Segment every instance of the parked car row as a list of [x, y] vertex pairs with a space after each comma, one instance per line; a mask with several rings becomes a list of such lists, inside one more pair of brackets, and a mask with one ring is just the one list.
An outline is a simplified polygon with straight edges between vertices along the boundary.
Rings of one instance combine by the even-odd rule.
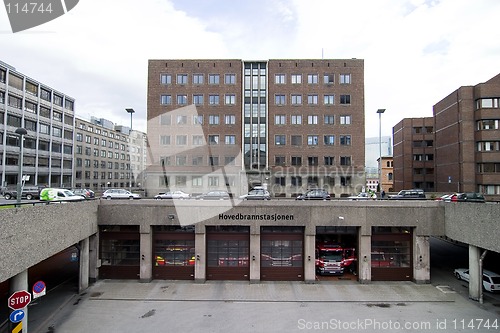
[[469, 192], [467, 193], [458, 193], [446, 194], [439, 197], [435, 199], [436, 201], [451, 202], [474, 202], [482, 203], [486, 202], [484, 196], [480, 193]]

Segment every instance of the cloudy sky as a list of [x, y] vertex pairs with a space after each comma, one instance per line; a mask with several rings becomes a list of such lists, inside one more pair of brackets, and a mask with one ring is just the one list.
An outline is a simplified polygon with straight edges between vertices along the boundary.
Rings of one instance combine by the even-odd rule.
[[0, 60], [12, 65], [20, 72], [76, 99], [76, 112], [79, 117], [88, 118], [92, 115], [105, 118], [119, 124], [130, 125], [130, 117], [124, 109], [130, 107], [136, 110], [133, 121], [134, 129], [146, 131], [147, 59], [198, 59], [209, 58], [255, 60], [294, 58], [356, 58], [365, 60], [366, 137], [378, 137], [378, 108], [388, 109], [382, 118], [382, 135], [390, 135], [393, 126], [403, 118], [432, 116], [432, 106], [459, 87], [484, 82], [500, 72], [500, 30], [497, 23], [500, 12], [500, 0], [239, 0], [81, 0], [70, 12], [50, 22], [25, 31], [12, 34], [5, 8], [0, 8]]

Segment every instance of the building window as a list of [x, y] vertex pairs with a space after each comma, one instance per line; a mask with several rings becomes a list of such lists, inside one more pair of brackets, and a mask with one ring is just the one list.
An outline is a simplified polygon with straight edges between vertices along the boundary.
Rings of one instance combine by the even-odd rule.
[[208, 144], [212, 145], [216, 145], [219, 144], [219, 135], [209, 135], [208, 138]]
[[204, 104], [204, 100], [203, 95], [193, 95], [193, 102], [194, 104], [200, 106], [198, 105], [202, 105]]
[[226, 95], [225, 96], [225, 105], [235, 105], [236, 103], [236, 95], [232, 94], [228, 94]]
[[286, 177], [275, 177], [275, 185], [285, 186], [286, 182]]
[[161, 95], [161, 105], [170, 105], [172, 104], [172, 100], [171, 95]]
[[318, 136], [316, 135], [308, 135], [308, 145], [311, 146], [317, 146], [318, 144]]
[[209, 95], [209, 105], [219, 105], [220, 103], [220, 99], [219, 95]]
[[286, 99], [285, 95], [275, 95], [275, 105], [285, 105]]
[[218, 125], [219, 123], [219, 115], [209, 115], [209, 124], [212, 125]]
[[318, 123], [318, 116], [316, 115], [309, 115], [308, 118], [308, 124], [311, 125], [317, 125]]
[[196, 85], [202, 85], [204, 82], [204, 78], [203, 74], [193, 74], [193, 84]]
[[308, 95], [308, 105], [317, 105], [318, 103], [318, 95], [314, 95], [316, 94], [312, 95]]
[[275, 145], [286, 145], [286, 136], [284, 135], [275, 135]]
[[341, 186], [351, 186], [352, 180], [351, 176], [341, 176], [340, 179]]
[[275, 77], [275, 84], [285, 84], [286, 82], [286, 75], [284, 74], [276, 74]]
[[226, 135], [225, 138], [225, 144], [228, 145], [235, 145], [235, 135]]
[[192, 140], [192, 144], [195, 145], [199, 146], [200, 145], [204, 145], [204, 139], [203, 135], [193, 135]]
[[300, 135], [292, 135], [291, 138], [291, 145], [294, 146], [301, 146], [302, 144], [302, 136]]
[[318, 157], [316, 156], [309, 156], [308, 159], [308, 165], [311, 166], [317, 166], [318, 164]]
[[324, 84], [334, 84], [334, 74], [324, 74]]
[[340, 124], [343, 125], [350, 125], [351, 123], [351, 116], [349, 115], [341, 115], [340, 118]]
[[161, 84], [165, 85], [169, 85], [172, 84], [172, 76], [169, 74], [161, 74], [160, 76], [160, 80]]
[[340, 138], [340, 145], [349, 146], [351, 145], [351, 136], [349, 135], [341, 135]]
[[177, 84], [184, 85], [188, 84], [188, 75], [186, 74], [177, 74]]
[[302, 95], [297, 95], [293, 94], [295, 95], [291, 95], [291, 104], [294, 105], [301, 105], [302, 103]]
[[351, 157], [349, 156], [341, 156], [340, 159], [340, 165], [345, 166], [350, 166], [351, 164]]
[[215, 156], [209, 156], [209, 165], [212, 166], [218, 166], [219, 164], [219, 157]]
[[340, 104], [343, 105], [350, 105], [351, 103], [351, 96], [349, 95], [340, 95]]
[[176, 124], [179, 125], [186, 125], [187, 123], [187, 116], [185, 115], [177, 115], [176, 120]]
[[340, 84], [350, 84], [351, 82], [351, 75], [349, 74], [340, 74]]
[[334, 95], [324, 95], [324, 104], [327, 105], [334, 105]]
[[168, 135], [161, 135], [160, 138], [160, 144], [163, 145], [168, 145], [172, 144], [170, 142], [170, 136]]
[[187, 143], [187, 135], [176, 135], [176, 145], [186, 145]]
[[324, 138], [324, 144], [327, 145], [334, 145], [335, 141], [335, 136], [333, 135], [325, 135]]
[[210, 74], [209, 77], [209, 84], [219, 84], [220, 82], [220, 78], [219, 74]]
[[280, 166], [282, 166], [286, 164], [286, 160], [285, 156], [275, 156], [275, 165]]
[[318, 84], [318, 75], [316, 74], [308, 74], [308, 84]]
[[276, 115], [275, 118], [275, 125], [286, 125], [286, 115]]
[[301, 84], [302, 82], [302, 75], [300, 74], [292, 74], [291, 77], [291, 83], [294, 84]]
[[330, 166], [334, 165], [334, 157], [332, 156], [324, 156], [324, 164]]
[[230, 125], [234, 125], [236, 123], [236, 119], [235, 115], [225, 115], [224, 117], [225, 121], [225, 124]]
[[229, 84], [233, 85], [236, 84], [236, 74], [225, 74], [224, 78], [225, 84]]
[[329, 125], [333, 125], [335, 123], [334, 120], [334, 116], [332, 115], [325, 115], [324, 118], [324, 124]]
[[186, 105], [187, 103], [187, 95], [177, 95], [177, 104], [180, 105]]
[[297, 125], [303, 124], [302, 123], [302, 116], [300, 115], [292, 115], [291, 118], [291, 123]]
[[291, 164], [294, 166], [301, 166], [302, 164], [302, 157], [300, 156], [292, 156], [291, 159]]
[[303, 186], [302, 185], [302, 177], [300, 176], [292, 176], [291, 179], [291, 185], [297, 187]]
[[182, 155], [178, 156], [176, 156], [176, 166], [185, 166], [187, 164], [187, 160], [186, 156]]
[[193, 124], [196, 125], [202, 125], [203, 123], [203, 115], [194, 115], [193, 118]]

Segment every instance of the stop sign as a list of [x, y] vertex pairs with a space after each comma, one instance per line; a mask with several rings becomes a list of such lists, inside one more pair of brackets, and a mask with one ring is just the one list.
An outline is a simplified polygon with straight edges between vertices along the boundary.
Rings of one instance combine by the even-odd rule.
[[20, 290], [22, 291], [17, 291], [12, 294], [8, 299], [8, 307], [14, 310], [22, 309], [23, 308], [27, 306], [31, 301], [31, 294], [25, 290]]

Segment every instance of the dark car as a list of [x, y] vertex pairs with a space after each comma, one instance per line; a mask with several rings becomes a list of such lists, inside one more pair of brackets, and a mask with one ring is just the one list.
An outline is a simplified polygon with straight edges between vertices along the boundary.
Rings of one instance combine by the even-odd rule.
[[[24, 198], [28, 200], [39, 199], [40, 197], [40, 191], [38, 187], [24, 187], [22, 190], [22, 194], [21, 198]], [[13, 199], [17, 199], [17, 189], [6, 189], [4, 192], [4, 198], [7, 200]]]
[[326, 190], [320, 189], [311, 189], [313, 190], [309, 190], [303, 194], [298, 195], [295, 200], [329, 200], [331, 199], [330, 195]]
[[468, 192], [470, 193], [455, 193], [448, 196], [444, 201], [449, 202], [476, 202], [482, 203], [486, 202], [484, 196], [480, 193]]
[[195, 197], [195, 199], [200, 200], [229, 200], [230, 198], [230, 196], [228, 192], [226, 191], [221, 191], [217, 190], [215, 191], [211, 191], [200, 195]]
[[91, 199], [95, 197], [95, 192], [89, 189], [79, 188], [76, 189], [72, 190], [73, 193], [77, 195], [83, 196], [86, 199]]
[[426, 197], [425, 192], [421, 189], [412, 189], [408, 190], [402, 190], [398, 192], [398, 194], [389, 196], [389, 199], [404, 200], [409, 199], [418, 200], [422, 200], [426, 199]]

